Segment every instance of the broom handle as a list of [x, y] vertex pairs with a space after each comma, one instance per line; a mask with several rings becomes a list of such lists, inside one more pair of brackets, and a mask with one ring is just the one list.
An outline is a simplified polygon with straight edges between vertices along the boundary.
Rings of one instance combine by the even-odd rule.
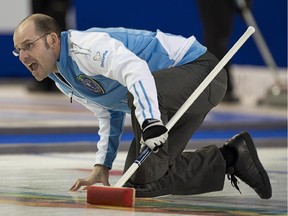
[[[234, 55], [246, 41], [254, 32], [255, 31], [254, 27], [249, 26], [245, 33], [242, 35], [234, 45], [227, 53], [219, 62], [215, 67], [209, 74], [196, 89], [176, 113], [169, 121], [166, 125], [166, 127], [169, 131], [193, 103], [198, 97], [205, 89], [218, 74], [227, 63]], [[135, 172], [138, 168], [150, 154], [151, 153], [151, 149], [147, 147], [144, 150], [130, 167], [123, 175], [118, 181], [115, 185], [115, 187], [122, 187], [127, 181]]]

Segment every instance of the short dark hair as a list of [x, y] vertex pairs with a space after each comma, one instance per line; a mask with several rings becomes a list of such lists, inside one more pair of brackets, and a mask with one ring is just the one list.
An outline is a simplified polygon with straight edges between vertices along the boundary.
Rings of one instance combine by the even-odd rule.
[[53, 18], [47, 15], [38, 13], [37, 14], [33, 14], [25, 18], [20, 24], [24, 22], [25, 21], [30, 19], [34, 21], [35, 27], [36, 32], [40, 35], [42, 34], [55, 32], [60, 38], [61, 33], [61, 29], [60, 26], [57, 21]]

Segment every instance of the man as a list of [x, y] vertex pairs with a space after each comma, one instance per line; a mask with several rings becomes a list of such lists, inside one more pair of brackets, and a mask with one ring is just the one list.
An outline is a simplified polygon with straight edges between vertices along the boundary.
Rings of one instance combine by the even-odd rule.
[[[208, 48], [217, 58], [221, 58], [225, 55], [228, 50], [231, 33], [233, 32], [233, 18], [242, 11], [237, 4], [237, 0], [220, 0], [216, 1], [206, 0], [197, 0], [197, 3], [201, 20], [203, 25], [203, 33], [204, 43]], [[239, 98], [235, 96], [234, 87], [234, 83], [232, 77], [231, 64], [229, 61], [224, 68], [227, 72], [228, 81], [227, 90], [226, 94], [222, 101], [230, 103], [239, 103]], [[247, 5], [250, 9], [252, 5], [252, 0], [246, 0]]]
[[[38, 0], [31, 0], [30, 2], [31, 8], [33, 13], [42, 13], [50, 16], [54, 18], [57, 22], [61, 28], [62, 32], [63, 31], [67, 29], [66, 17], [70, 7], [71, 7], [71, 0], [44, 0], [46, 1]], [[32, 92], [59, 92], [58, 88], [55, 86], [55, 82], [48, 78], [46, 78], [39, 82], [35, 80], [33, 80], [27, 85], [27, 89]]]
[[133, 163], [141, 150], [141, 143], [152, 149], [154, 153], [150, 155], [126, 184], [127, 187], [136, 187], [136, 197], [152, 197], [173, 194], [194, 194], [215, 191], [223, 189], [225, 173], [228, 173], [237, 189], [237, 176], [253, 188], [261, 198], [266, 199], [271, 198], [271, 187], [268, 175], [261, 164], [252, 140], [248, 133], [244, 132], [235, 136], [222, 147], [208, 146], [194, 152], [183, 152], [188, 141], [201, 124], [209, 111], [220, 102], [225, 94], [227, 82], [226, 74], [224, 70], [219, 74], [193, 104], [168, 133], [164, 126], [219, 61], [192, 36], [188, 38], [164, 33], [160, 31], [153, 32], [120, 28], [110, 28], [106, 29], [94, 28], [84, 31], [78, 31], [72, 30], [61, 33], [59, 27], [54, 19], [42, 14], [34, 14], [23, 20], [15, 30], [13, 39], [15, 48], [14, 53], [38, 81], [48, 76], [55, 81], [58, 88], [71, 99], [81, 103], [95, 114], [99, 122], [99, 133], [100, 137], [93, 170], [88, 178], [77, 180], [70, 190], [77, 191], [80, 187], [101, 183], [106, 186], [110, 185], [108, 172], [116, 156], [126, 113], [131, 113], [132, 124], [135, 137], [131, 144], [126, 161], [125, 170]]

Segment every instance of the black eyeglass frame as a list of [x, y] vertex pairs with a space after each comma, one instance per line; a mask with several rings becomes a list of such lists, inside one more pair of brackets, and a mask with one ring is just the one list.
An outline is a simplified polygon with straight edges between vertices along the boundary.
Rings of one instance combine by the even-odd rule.
[[49, 34], [52, 34], [50, 33], [46, 33], [44, 34], [33, 41], [34, 42], [29, 42], [25, 43], [23, 47], [21, 48], [15, 48], [12, 52], [15, 57], [18, 57], [20, 54], [21, 49], [23, 51], [31, 51], [33, 47], [34, 43], [35, 43], [42, 38]]

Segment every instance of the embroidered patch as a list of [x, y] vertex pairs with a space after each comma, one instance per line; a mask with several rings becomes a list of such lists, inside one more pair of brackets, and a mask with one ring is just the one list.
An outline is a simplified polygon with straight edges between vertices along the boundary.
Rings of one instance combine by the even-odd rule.
[[90, 77], [89, 77], [85, 75], [82, 74], [78, 76], [77, 79], [81, 81], [83, 85], [91, 91], [95, 93], [101, 94], [105, 94], [105, 92], [101, 85], [95, 80]]

